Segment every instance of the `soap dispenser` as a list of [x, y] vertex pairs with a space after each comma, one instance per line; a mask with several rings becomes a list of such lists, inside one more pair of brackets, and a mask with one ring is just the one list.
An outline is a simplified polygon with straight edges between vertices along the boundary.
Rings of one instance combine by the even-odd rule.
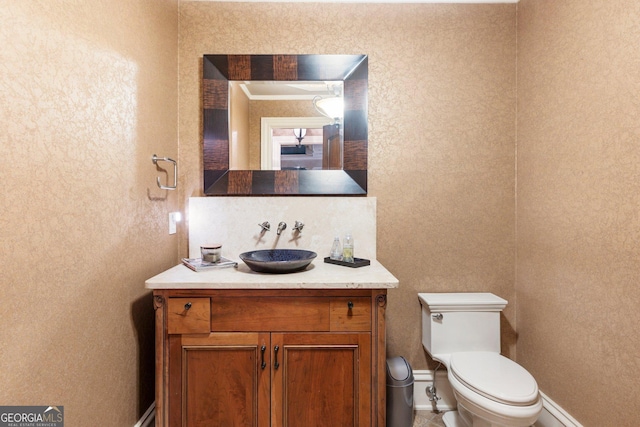
[[339, 237], [335, 237], [333, 243], [330, 254], [330, 259], [339, 261], [342, 260], [342, 248], [340, 242]]
[[349, 233], [347, 233], [344, 238], [343, 249], [343, 256], [342, 258], [344, 262], [354, 263], [354, 244], [352, 235]]

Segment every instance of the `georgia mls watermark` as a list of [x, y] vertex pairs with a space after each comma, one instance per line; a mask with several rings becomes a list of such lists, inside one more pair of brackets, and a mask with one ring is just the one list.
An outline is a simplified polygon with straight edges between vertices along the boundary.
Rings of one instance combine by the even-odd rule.
[[64, 406], [0, 406], [0, 427], [64, 427]]

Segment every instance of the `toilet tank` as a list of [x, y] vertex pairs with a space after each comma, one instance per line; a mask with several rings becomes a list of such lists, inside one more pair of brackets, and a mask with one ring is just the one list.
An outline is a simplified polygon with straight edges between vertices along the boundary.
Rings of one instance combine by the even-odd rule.
[[491, 293], [418, 293], [422, 308], [422, 342], [424, 347], [430, 355], [448, 354], [467, 351], [483, 351], [500, 352], [500, 313], [507, 304], [507, 301]]

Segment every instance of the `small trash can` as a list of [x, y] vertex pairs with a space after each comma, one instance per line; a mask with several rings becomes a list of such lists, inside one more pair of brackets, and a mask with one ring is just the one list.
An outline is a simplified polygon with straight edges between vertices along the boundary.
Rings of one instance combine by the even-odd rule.
[[413, 392], [414, 377], [411, 366], [403, 357], [399, 356], [393, 358], [387, 359], [386, 408], [386, 427], [412, 427], [414, 411], [413, 410], [414, 401]]

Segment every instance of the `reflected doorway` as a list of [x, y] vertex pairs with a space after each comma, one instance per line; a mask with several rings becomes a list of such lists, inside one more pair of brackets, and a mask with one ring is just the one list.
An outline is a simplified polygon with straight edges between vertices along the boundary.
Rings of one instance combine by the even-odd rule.
[[[340, 126], [332, 124], [332, 120], [324, 117], [262, 117], [261, 122], [261, 170], [297, 169], [301, 170], [316, 169], [342, 169], [342, 134]], [[305, 129], [305, 136], [299, 140], [294, 133], [294, 129]]]

